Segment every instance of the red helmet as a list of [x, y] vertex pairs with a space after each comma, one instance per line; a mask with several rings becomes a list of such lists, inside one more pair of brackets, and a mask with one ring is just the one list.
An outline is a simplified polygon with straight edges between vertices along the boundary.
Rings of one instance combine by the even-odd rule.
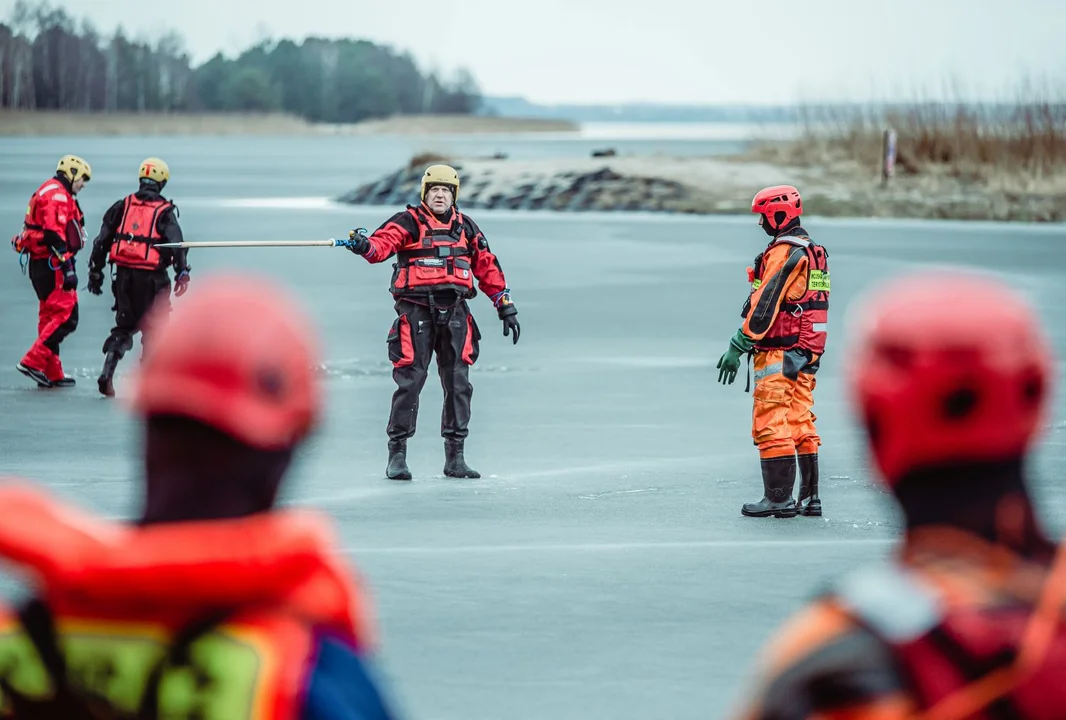
[[133, 393], [133, 407], [143, 415], [174, 414], [192, 418], [250, 445], [266, 449], [292, 447], [310, 432], [320, 413], [319, 388], [313, 372], [318, 350], [307, 319], [292, 300], [272, 283], [243, 276], [221, 276], [201, 281], [200, 287], [179, 303], [172, 314], [161, 308], [148, 317], [150, 341]]
[[753, 199], [751, 213], [765, 215], [767, 222], [773, 230], [778, 230], [785, 226], [794, 219], [800, 217], [802, 213], [802, 203], [799, 192], [795, 187], [788, 185], [780, 185], [765, 188], [757, 193]]
[[858, 314], [854, 348], [848, 364], [853, 399], [867, 428], [872, 455], [890, 486], [913, 469], [957, 462], [1003, 460], [1022, 455], [1036, 438], [1048, 403], [1053, 365], [1050, 347], [1034, 313], [1020, 297], [992, 277], [938, 272], [911, 276], [881, 288]]

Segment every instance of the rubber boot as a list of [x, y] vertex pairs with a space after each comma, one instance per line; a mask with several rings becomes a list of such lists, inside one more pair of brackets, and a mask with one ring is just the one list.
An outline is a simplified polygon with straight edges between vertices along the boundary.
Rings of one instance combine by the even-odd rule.
[[103, 368], [101, 374], [98, 379], [98, 384], [99, 392], [108, 397], [114, 397], [115, 393], [113, 383], [113, 376], [115, 372], [121, 356], [114, 351], [109, 351], [106, 356]]
[[806, 516], [822, 516], [822, 508], [818, 493], [819, 469], [817, 452], [810, 454], [801, 454], [796, 457], [800, 476], [800, 486], [798, 494], [797, 506], [800, 514]]
[[481, 478], [480, 474], [467, 465], [464, 458], [464, 441], [447, 440], [445, 443], [446, 459], [444, 470], [444, 474], [449, 477], [460, 478]]
[[745, 503], [742, 507], [742, 515], [749, 517], [766, 517], [789, 518], [797, 516], [797, 508], [792, 494], [795, 483], [796, 469], [796, 457], [793, 455], [785, 457], [760, 460], [764, 487], [764, 497], [757, 503]]
[[47, 377], [44, 371], [31, 367], [21, 362], [16, 365], [16, 369], [20, 372], [36, 382], [39, 388], [49, 388], [53, 387], [52, 383]]
[[76, 386], [76, 379], [65, 374], [62, 363], [58, 355], [54, 354], [50, 358], [46, 371], [51, 383], [51, 387], [57, 388], [72, 387]]
[[410, 471], [406, 462], [406, 440], [390, 440], [388, 444], [389, 456], [386, 475], [389, 479], [398, 480], [411, 480], [412, 476]]

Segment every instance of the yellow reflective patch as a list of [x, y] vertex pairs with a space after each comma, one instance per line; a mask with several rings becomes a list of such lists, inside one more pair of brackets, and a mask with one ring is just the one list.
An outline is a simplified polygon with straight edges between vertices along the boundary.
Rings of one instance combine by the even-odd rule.
[[751, 285], [752, 291], [758, 290], [762, 283], [762, 279], [757, 279], [753, 281]]
[[[189, 665], [166, 667], [160, 680], [158, 702], [160, 717], [196, 717], [205, 720], [234, 720], [254, 717], [261, 690], [259, 686], [264, 664], [263, 658], [249, 637], [247, 642], [228, 633], [216, 631], [203, 636], [189, 647]], [[76, 631], [61, 624], [59, 644], [66, 659], [71, 684], [78, 689], [106, 700], [113, 707], [124, 714], [134, 714], [139, 707], [154, 667], [164, 658], [169, 639], [164, 640], [155, 632], [139, 632], [129, 627], [122, 630], [102, 624], [96, 628], [78, 622]], [[44, 699], [52, 695], [51, 681], [30, 639], [20, 629], [12, 628], [8, 633], [0, 632], [0, 673], [14, 689], [30, 698]], [[6, 698], [0, 697], [0, 708], [6, 709]]]
[[817, 292], [830, 292], [830, 276], [829, 271], [811, 270], [809, 274], [808, 289]]
[[[16, 692], [33, 699], [45, 699], [52, 696], [53, 690], [50, 678], [30, 638], [18, 626], [8, 626], [0, 634], [0, 675]], [[10, 711], [7, 698], [0, 693], [0, 710]]]
[[214, 633], [201, 638], [190, 647], [190, 663], [188, 667], [168, 669], [160, 686], [159, 704], [161, 717], [196, 717], [208, 720], [223, 720], [252, 717], [261, 670], [261, 659], [255, 648], [230, 636]]

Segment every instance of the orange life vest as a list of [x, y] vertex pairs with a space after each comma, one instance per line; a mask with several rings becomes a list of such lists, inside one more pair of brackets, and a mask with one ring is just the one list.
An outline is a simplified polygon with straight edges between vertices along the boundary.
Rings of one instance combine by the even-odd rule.
[[419, 229], [418, 235], [397, 251], [391, 290], [394, 296], [412, 292], [426, 292], [436, 289], [454, 289], [462, 295], [473, 296], [474, 280], [471, 263], [472, 252], [470, 245], [472, 239], [466, 236], [465, 225], [462, 214], [457, 209], [453, 209], [451, 222], [442, 223], [432, 214], [419, 207], [408, 206], [408, 212], [414, 217]]
[[[81, 209], [74, 196], [58, 178], [51, 178], [40, 186], [31, 197], [27, 206], [22, 232], [13, 239], [12, 245], [18, 253], [28, 252], [32, 259], [42, 259], [52, 257], [52, 252], [45, 242], [45, 229], [52, 229], [67, 242], [69, 253], [78, 252], [85, 243], [84, 218]], [[45, 212], [54, 212], [59, 228], [45, 228]], [[74, 224], [73, 231], [68, 234], [67, 229], [70, 223]]]
[[[934, 709], [929, 720], [940, 717], [935, 707], [950, 696], [956, 704], [963, 696], [973, 703], [973, 712], [966, 712], [964, 717], [980, 720], [1011, 717], [1021, 720], [1050, 720], [1061, 717], [1066, 704], [1066, 683], [1060, 681], [1066, 671], [1066, 626], [1063, 622], [1061, 603], [1049, 603], [1050, 619], [1039, 636], [1030, 632], [1035, 607], [1024, 602], [1003, 602], [998, 608], [947, 602], [921, 574], [895, 563], [871, 566], [847, 576], [834, 587], [833, 595], [852, 617], [890, 648], [900, 671], [922, 710]], [[1041, 646], [1040, 654], [1026, 653], [1025, 642]], [[1018, 673], [1018, 662], [1028, 666]], [[1061, 583], [1061, 579], [1048, 579], [1049, 583]]]
[[[268, 720], [299, 717], [303, 688], [313, 660], [312, 626], [324, 627], [361, 649], [372, 643], [361, 594], [332, 551], [334, 540], [321, 515], [304, 511], [282, 512], [235, 520], [177, 523], [142, 528], [102, 521], [55, 504], [36, 490], [7, 485], [0, 493], [6, 519], [0, 528], [0, 555], [31, 570], [38, 581], [38, 595], [48, 608], [66, 666], [68, 684], [80, 696], [94, 696], [131, 717], [150, 702], [159, 717], [241, 717]], [[42, 639], [31, 623], [3, 611], [0, 615], [0, 662], [14, 691], [31, 699], [46, 699], [54, 681], [32, 648]], [[221, 615], [219, 608], [237, 608]]]
[[110, 249], [109, 258], [113, 264], [128, 268], [148, 270], [159, 270], [163, 265], [163, 260], [155, 244], [163, 239], [158, 227], [158, 221], [163, 212], [173, 207], [172, 203], [162, 198], [155, 200], [141, 200], [134, 195], [130, 195], [125, 198], [123, 214]]
[[[808, 261], [807, 288], [803, 296], [796, 302], [784, 301], [776, 318], [765, 336], [754, 344], [759, 350], [801, 348], [819, 356], [824, 353], [827, 337], [827, 327], [829, 303], [829, 272], [827, 251], [808, 237], [800, 236], [782, 236], [770, 245], [785, 244], [804, 249]], [[756, 283], [762, 283], [763, 255], [756, 257], [752, 279]], [[744, 311], [745, 317], [750, 305], [746, 303]]]

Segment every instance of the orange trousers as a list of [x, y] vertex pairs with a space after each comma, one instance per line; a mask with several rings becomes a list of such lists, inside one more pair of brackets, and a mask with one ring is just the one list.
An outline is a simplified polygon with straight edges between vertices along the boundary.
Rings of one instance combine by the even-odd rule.
[[815, 424], [817, 418], [812, 409], [814, 402], [813, 396], [820, 356], [810, 357], [807, 352], [799, 349], [787, 350], [757, 350], [754, 355], [755, 385], [753, 395], [752, 437], [762, 459], [785, 457], [795, 454], [816, 454], [821, 443]]

